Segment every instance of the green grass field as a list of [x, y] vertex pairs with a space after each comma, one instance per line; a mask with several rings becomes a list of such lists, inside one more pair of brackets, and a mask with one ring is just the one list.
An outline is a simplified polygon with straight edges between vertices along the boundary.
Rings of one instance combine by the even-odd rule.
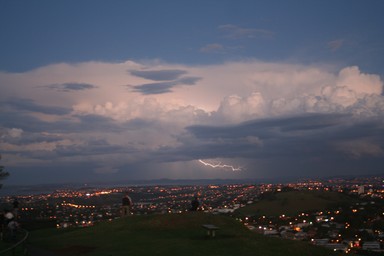
[[[250, 231], [233, 218], [199, 212], [192, 213], [159, 215], [137, 216], [131, 216], [109, 222], [103, 222], [89, 228], [65, 230], [52, 229], [35, 231], [31, 233], [30, 242], [33, 246], [50, 250], [60, 255], [78, 255], [101, 256], [138, 255], [142, 256], [167, 255], [184, 255], [189, 256], [206, 255], [212, 256], [255, 255], [272, 256], [309, 255], [313, 256], [322, 255], [334, 255], [330, 251], [324, 248], [313, 246], [305, 242], [294, 241], [277, 238], [268, 238]], [[206, 237], [206, 232], [200, 225], [209, 223], [220, 227], [215, 238]]]
[[[7, 232], [4, 232], [2, 241], [1, 239], [0, 242], [0, 255], [11, 255], [11, 254], [16, 256], [19, 255], [23, 255], [24, 249], [24, 247], [20, 246], [16, 246], [17, 244], [21, 244], [22, 241], [27, 241], [29, 235], [28, 231], [22, 229], [17, 232], [17, 233], [14, 238], [11, 238]], [[16, 249], [11, 249], [14, 248]]]
[[294, 215], [303, 212], [328, 209], [337, 206], [354, 203], [357, 200], [340, 193], [334, 192], [312, 191], [291, 191], [289, 192], [282, 192], [271, 195], [270, 196], [251, 205], [245, 207], [238, 210], [238, 214], [243, 215], [251, 216], [255, 215], [278, 216], [283, 214], [288, 215]]

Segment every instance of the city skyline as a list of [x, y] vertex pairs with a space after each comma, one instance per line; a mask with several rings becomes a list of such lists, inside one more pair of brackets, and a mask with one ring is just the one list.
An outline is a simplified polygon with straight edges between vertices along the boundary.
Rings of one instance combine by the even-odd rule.
[[37, 1], [1, 2], [0, 7], [0, 32], [2, 39], [0, 46], [0, 146], [1, 162], [11, 174], [3, 184], [36, 184], [79, 181], [86, 182], [150, 179], [202, 179], [217, 178], [228, 179], [292, 177], [321, 177], [335, 175], [383, 174], [384, 170], [383, 96], [384, 33], [381, 27], [384, 21], [381, 11], [384, 5], [381, 1], [321, 1], [194, 1], [67, 1], [63, 2]]

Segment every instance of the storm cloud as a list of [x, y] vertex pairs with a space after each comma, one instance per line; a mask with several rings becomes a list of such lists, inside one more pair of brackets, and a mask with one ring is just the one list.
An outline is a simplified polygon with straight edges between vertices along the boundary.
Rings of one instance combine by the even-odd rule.
[[[53, 65], [23, 74], [0, 73], [0, 80], [6, 80], [9, 85], [0, 96], [2, 110], [0, 114], [2, 120], [0, 149], [7, 166], [20, 170], [28, 166], [37, 169], [51, 168], [52, 172], [60, 166], [81, 167], [84, 173], [111, 177], [150, 178], [172, 177], [202, 178], [206, 177], [243, 178], [257, 178], [296, 175], [311, 177], [350, 173], [380, 173], [384, 160], [384, 109], [383, 84], [380, 76], [364, 73], [356, 66], [332, 70], [321, 67], [282, 63], [265, 63], [256, 61], [235, 62], [218, 65], [182, 67], [169, 64], [167, 68], [132, 62], [120, 63], [82, 63], [75, 66], [67, 65]], [[241, 172], [212, 169], [198, 160], [221, 162], [228, 166], [241, 167]], [[61, 73], [63, 78], [85, 83], [66, 83], [58, 80], [50, 73]], [[134, 67], [147, 72], [126, 72]], [[49, 90], [38, 86], [42, 84], [50, 84]]]

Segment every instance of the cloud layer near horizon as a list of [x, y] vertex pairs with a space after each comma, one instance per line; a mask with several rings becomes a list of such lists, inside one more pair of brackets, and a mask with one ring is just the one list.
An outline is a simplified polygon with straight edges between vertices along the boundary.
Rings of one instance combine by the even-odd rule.
[[[66, 165], [88, 168], [96, 173], [124, 174], [129, 178], [184, 177], [269, 177], [307, 174], [311, 176], [355, 172], [379, 172], [384, 160], [383, 113], [384, 109], [383, 83], [379, 75], [363, 73], [357, 66], [339, 68], [323, 65], [308, 66], [299, 64], [262, 62], [255, 60], [240, 62], [229, 62], [217, 65], [193, 66], [164, 63], [159, 61], [141, 62], [128, 61], [120, 63], [89, 62], [73, 64], [62, 63], [46, 66], [23, 73], [0, 73], [0, 81], [2, 92], [0, 96], [1, 118], [0, 134], [1, 138], [0, 151], [6, 166], [39, 168]], [[222, 174], [198, 163], [198, 159], [213, 159], [243, 166], [245, 171], [240, 174]]]

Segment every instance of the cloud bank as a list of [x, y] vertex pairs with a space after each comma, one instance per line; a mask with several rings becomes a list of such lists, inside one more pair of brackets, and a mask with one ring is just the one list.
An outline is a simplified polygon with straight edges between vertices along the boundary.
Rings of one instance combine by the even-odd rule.
[[[378, 75], [364, 73], [356, 66], [337, 68], [333, 66], [262, 62], [255, 60], [238, 62], [229, 62], [218, 65], [193, 66], [164, 63], [157, 61], [143, 63], [131, 61], [118, 63], [89, 62], [73, 64], [59, 63], [20, 73], [0, 73], [1, 138], [0, 151], [3, 155], [4, 165], [14, 168], [48, 169], [52, 174], [63, 165], [84, 170], [84, 180], [101, 175], [130, 178], [162, 178], [247, 177], [256, 178], [299, 175], [316, 176], [351, 173], [381, 172], [384, 161], [383, 113], [384, 109], [383, 82]], [[199, 163], [200, 158], [244, 166], [244, 171], [233, 173], [214, 170]], [[228, 25], [222, 28], [232, 36], [249, 36], [268, 33], [264, 31], [242, 30]]]

